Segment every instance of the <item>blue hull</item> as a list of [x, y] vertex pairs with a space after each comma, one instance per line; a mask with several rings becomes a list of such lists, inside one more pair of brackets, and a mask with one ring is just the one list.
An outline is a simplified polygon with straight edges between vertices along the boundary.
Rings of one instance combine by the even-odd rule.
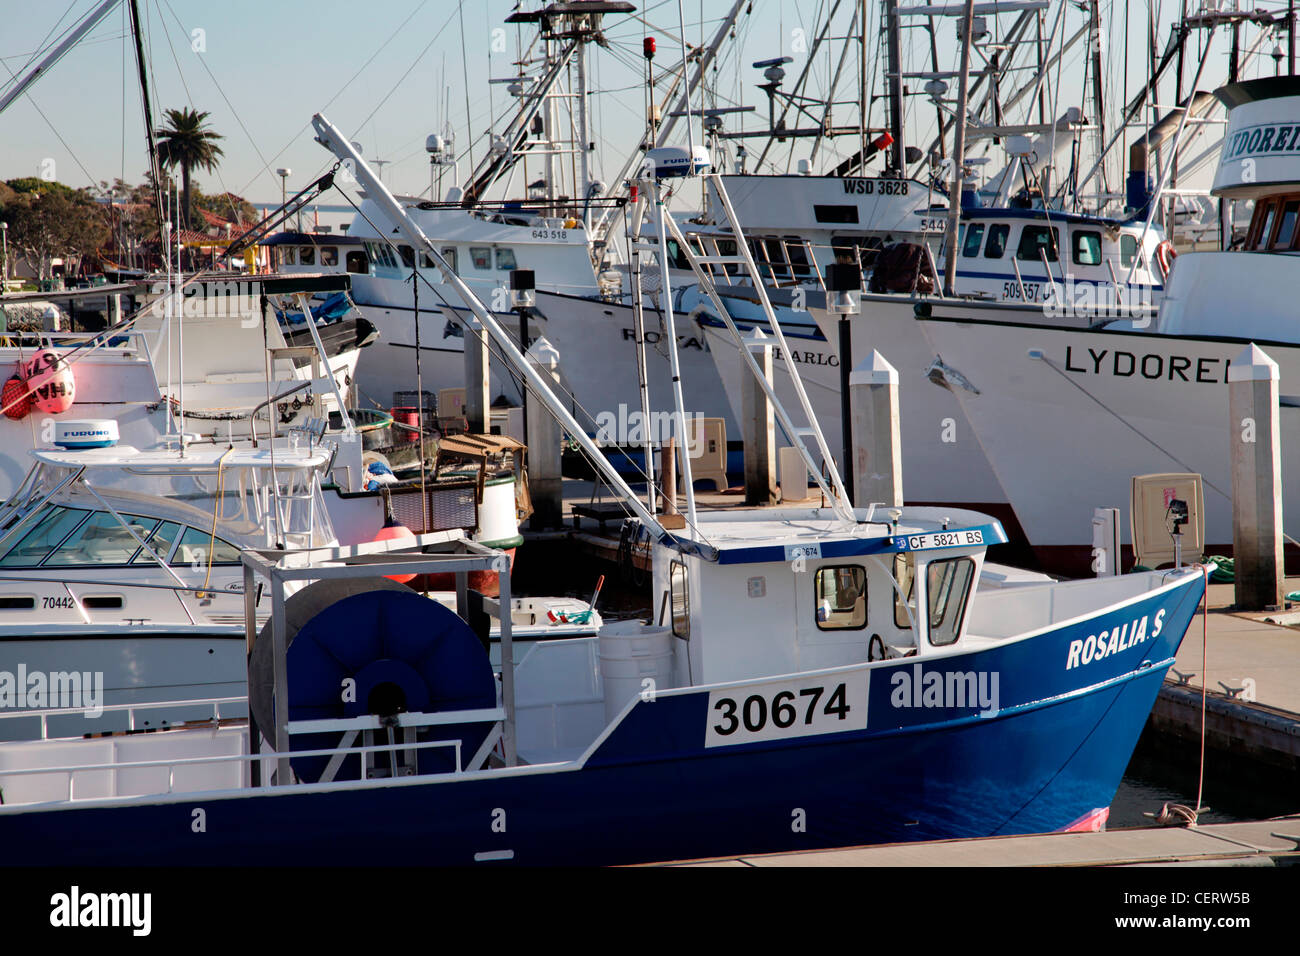
[[[1201, 598], [1200, 577], [1106, 614], [975, 653], [871, 666], [866, 730], [708, 748], [704, 728], [713, 721], [709, 690], [662, 694], [656, 702], [638, 701], [580, 763], [439, 778], [417, 778], [384, 787], [355, 783], [140, 799], [110, 806], [16, 807], [0, 814], [0, 836], [10, 865], [41, 858], [62, 864], [465, 865], [492, 859], [528, 865], [611, 864], [875, 843], [1052, 831], [1110, 803], [1166, 673]], [[998, 712], [983, 716], [979, 707], [927, 707], [899, 690], [905, 678], [952, 671], [999, 674]], [[1071, 648], [1106, 625], [1150, 621], [1140, 642], [1084, 664]], [[191, 830], [196, 807], [206, 814], [206, 833]], [[857, 668], [826, 672], [830, 681]]]

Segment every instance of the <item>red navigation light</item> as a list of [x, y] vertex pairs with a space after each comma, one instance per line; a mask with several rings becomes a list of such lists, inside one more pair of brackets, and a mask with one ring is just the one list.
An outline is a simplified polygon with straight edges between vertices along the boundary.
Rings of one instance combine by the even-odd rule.
[[643, 55], [648, 60], [652, 60], [656, 52], [656, 39], [652, 36], [648, 36], [643, 39]]

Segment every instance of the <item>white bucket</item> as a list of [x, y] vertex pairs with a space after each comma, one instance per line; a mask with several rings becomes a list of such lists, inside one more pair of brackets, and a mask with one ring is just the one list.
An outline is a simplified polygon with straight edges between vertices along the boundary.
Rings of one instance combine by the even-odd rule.
[[[601, 627], [598, 633], [599, 666], [604, 688], [605, 714], [607, 723], [617, 717], [627, 703], [651, 686], [658, 691], [672, 686], [672, 635], [669, 626], [653, 627], [640, 620], [612, 622]], [[646, 679], [654, 681], [652, 685], [645, 684]]]

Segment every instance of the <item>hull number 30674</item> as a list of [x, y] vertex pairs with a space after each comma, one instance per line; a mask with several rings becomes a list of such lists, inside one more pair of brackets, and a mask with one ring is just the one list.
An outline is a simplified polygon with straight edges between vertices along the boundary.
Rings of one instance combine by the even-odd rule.
[[865, 729], [867, 722], [867, 703], [868, 673], [836, 674], [787, 682], [759, 684], [712, 692], [710, 696], [705, 746], [712, 747]]

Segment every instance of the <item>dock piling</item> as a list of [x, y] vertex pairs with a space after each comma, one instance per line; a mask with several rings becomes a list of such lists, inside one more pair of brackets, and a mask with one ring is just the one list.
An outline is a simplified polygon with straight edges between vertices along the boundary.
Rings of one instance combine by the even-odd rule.
[[1235, 601], [1239, 610], [1263, 610], [1281, 607], [1283, 598], [1283, 573], [1281, 467], [1279, 412], [1279, 366], [1262, 350], [1252, 343], [1232, 361], [1228, 371], [1235, 572]]
[[468, 321], [464, 339], [465, 385], [466, 390], [465, 415], [468, 432], [472, 434], [487, 434], [490, 429], [489, 355], [487, 335], [480, 321], [471, 317]]
[[[754, 376], [742, 372], [742, 399], [745, 493], [746, 506], [774, 505], [777, 501], [775, 419], [772, 404]], [[745, 336], [745, 347], [750, 350], [770, 386], [773, 380], [773, 350], [768, 336], [756, 327]]]
[[899, 403], [899, 379], [897, 371], [878, 351], [873, 351], [870, 357], [854, 368], [849, 377], [853, 449], [854, 501], [859, 502], [882, 502], [891, 507], [901, 507], [903, 503]]
[[[529, 527], [534, 531], [561, 527], [563, 520], [562, 474], [561, 463], [563, 431], [559, 423], [540, 400], [526, 403], [526, 425], [529, 438], [528, 461], [529, 490], [534, 510]], [[527, 360], [545, 381], [554, 388], [560, 384], [559, 352], [542, 336], [530, 346], [526, 354]]]
[[663, 444], [661, 454], [660, 474], [663, 491], [663, 495], [661, 511], [666, 515], [678, 515], [677, 498], [677, 469], [675, 439], [671, 434]]

